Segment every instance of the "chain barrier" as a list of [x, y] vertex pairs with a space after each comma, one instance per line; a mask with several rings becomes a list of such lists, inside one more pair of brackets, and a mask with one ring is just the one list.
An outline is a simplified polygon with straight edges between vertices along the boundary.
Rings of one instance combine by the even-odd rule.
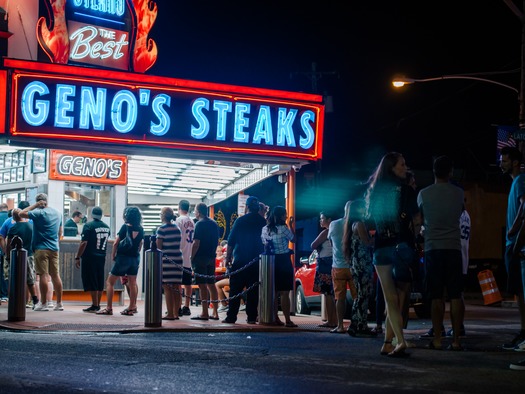
[[[183, 267], [183, 264], [176, 262], [168, 257], [163, 255], [163, 258], [167, 260], [183, 271], [193, 276], [202, 278], [220, 280], [220, 279], [229, 278], [234, 275], [245, 270], [252, 265], [259, 261], [259, 257], [254, 258], [254, 259], [245, 265], [234, 271], [219, 275], [209, 275], [201, 274], [193, 272], [193, 270]], [[260, 285], [262, 283], [260, 281], [256, 281], [251, 285], [240, 293], [236, 295], [220, 300], [206, 300], [198, 299], [192, 295], [190, 299], [196, 303], [205, 301], [211, 304], [216, 303], [216, 304], [229, 301], [235, 299], [239, 298], [243, 296], [255, 287]], [[181, 291], [173, 290], [181, 294], [181, 297], [187, 297]]]

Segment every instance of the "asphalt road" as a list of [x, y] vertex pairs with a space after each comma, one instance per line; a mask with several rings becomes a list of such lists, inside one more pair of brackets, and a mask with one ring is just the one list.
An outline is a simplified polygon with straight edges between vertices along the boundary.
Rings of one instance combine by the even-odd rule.
[[511, 338], [517, 328], [517, 310], [510, 308], [469, 306], [467, 326], [466, 351], [458, 352], [425, 349], [429, 340], [419, 339], [419, 334], [428, 322], [414, 319], [410, 322], [407, 337], [416, 346], [410, 350], [411, 356], [405, 359], [393, 359], [379, 355], [382, 338], [353, 338], [345, 334], [331, 334], [327, 332], [179, 332], [111, 333], [0, 331], [0, 393], [140, 393], [187, 393], [191, 392], [226, 393], [392, 393], [408, 391], [422, 393], [522, 393], [525, 386], [525, 373], [509, 370], [509, 363], [525, 357], [525, 353], [501, 350], [499, 345]]

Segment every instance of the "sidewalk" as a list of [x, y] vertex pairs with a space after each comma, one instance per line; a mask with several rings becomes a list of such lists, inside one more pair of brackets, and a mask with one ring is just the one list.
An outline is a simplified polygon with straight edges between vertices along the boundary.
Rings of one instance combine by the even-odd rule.
[[[139, 332], [259, 332], [310, 332], [329, 333], [329, 328], [320, 328], [321, 318], [317, 315], [296, 315], [291, 318], [298, 325], [297, 329], [278, 326], [246, 323], [246, 313], [239, 312], [236, 324], [220, 323], [226, 317], [226, 313], [220, 313], [220, 320], [191, 320], [191, 317], [201, 313], [201, 306], [191, 306], [191, 316], [184, 316], [175, 321], [161, 321], [161, 327], [146, 327], [144, 300], [138, 300], [138, 313], [133, 316], [124, 316], [119, 313], [126, 307], [114, 304], [114, 315], [108, 316], [83, 312], [82, 309], [89, 306], [87, 302], [69, 301], [64, 302], [64, 311], [37, 312], [30, 309], [25, 309], [25, 319], [21, 321], [8, 321], [8, 304], [4, 303], [0, 306], [0, 329], [19, 331], [38, 331], [114, 332], [124, 333]], [[511, 339], [520, 328], [518, 308], [510, 308], [500, 304], [485, 306], [479, 297], [466, 297], [466, 308], [465, 323], [468, 337], [466, 341], [468, 348], [482, 350], [499, 350], [502, 343]], [[411, 308], [410, 320], [405, 333], [407, 340], [414, 341], [423, 347], [429, 340], [421, 340], [419, 336], [427, 332], [431, 325], [430, 319], [418, 319]], [[445, 318], [445, 326], [449, 329], [450, 323], [447, 302], [447, 310]], [[369, 327], [375, 326], [375, 322], [369, 321]], [[351, 322], [344, 320], [346, 328]], [[281, 311], [280, 319], [284, 321]], [[166, 309], [163, 304], [163, 314]]]
[[[0, 328], [12, 330], [47, 331], [127, 332], [172, 331], [247, 331], [251, 332], [270, 331], [288, 331], [292, 330], [313, 331], [328, 331], [328, 329], [316, 327], [321, 323], [321, 318], [317, 316], [301, 315], [293, 316], [292, 320], [300, 327], [296, 328], [289, 328], [278, 326], [246, 323], [246, 316], [245, 312], [239, 312], [236, 324], [220, 323], [226, 317], [226, 313], [219, 313], [220, 320], [191, 320], [191, 317], [201, 314], [202, 306], [191, 306], [191, 316], [184, 316], [175, 321], [161, 321], [161, 327], [150, 327], [145, 325], [144, 300], [139, 300], [137, 304], [139, 312], [133, 316], [120, 315], [120, 311], [124, 310], [125, 306], [114, 305], [114, 315], [109, 316], [83, 312], [82, 309], [88, 307], [87, 303], [71, 302], [64, 302], [64, 311], [56, 311], [38, 312], [31, 309], [25, 309], [25, 321], [8, 321], [8, 304], [3, 302], [0, 308]], [[167, 310], [163, 307], [163, 311]]]

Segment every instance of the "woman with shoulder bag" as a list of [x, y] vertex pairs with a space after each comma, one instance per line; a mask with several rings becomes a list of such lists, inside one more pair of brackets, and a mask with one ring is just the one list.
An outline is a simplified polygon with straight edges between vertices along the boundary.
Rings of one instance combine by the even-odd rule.
[[293, 290], [294, 282], [294, 268], [292, 264], [290, 251], [287, 244], [296, 240], [293, 228], [293, 217], [289, 217], [290, 228], [287, 224], [287, 212], [285, 208], [281, 206], [275, 206], [271, 211], [267, 219], [267, 225], [262, 229], [261, 238], [266, 249], [275, 255], [275, 289], [276, 295], [275, 300], [275, 310], [277, 315], [277, 296], [280, 295], [282, 312], [285, 318], [285, 323], [281, 322], [277, 316], [275, 316], [275, 324], [288, 327], [298, 327], [290, 318], [290, 291]]
[[[120, 229], [114, 241], [112, 252], [112, 259], [114, 263], [106, 281], [107, 307], [97, 312], [97, 314], [102, 315], [113, 315], [112, 302], [114, 291], [114, 285], [119, 277], [127, 276], [128, 280], [130, 301], [129, 306], [121, 312], [122, 315], [131, 316], [138, 312], [136, 303], [138, 295], [138, 286], [136, 280], [140, 262], [140, 251], [143, 245], [144, 231], [141, 225], [142, 220], [142, 216], [138, 207], [132, 206], [124, 208], [123, 218], [125, 222]], [[119, 243], [129, 236], [132, 240], [132, 247], [128, 250], [119, 249]]]
[[326, 314], [326, 322], [319, 325], [319, 327], [333, 328], [337, 327], [337, 319], [331, 270], [332, 270], [332, 246], [330, 241], [327, 236], [330, 223], [334, 216], [324, 211], [320, 213], [320, 225], [323, 229], [311, 244], [311, 248], [318, 251], [316, 270], [313, 287], [313, 291], [324, 295], [324, 303]]
[[[402, 306], [394, 277], [394, 270], [396, 266], [412, 261], [414, 252], [412, 247], [413, 243], [413, 234], [410, 228], [412, 222], [419, 225], [419, 212], [415, 192], [406, 182], [407, 165], [404, 158], [400, 153], [391, 152], [384, 155], [376, 169], [370, 178], [366, 198], [368, 213], [375, 223], [376, 227], [373, 263], [380, 280], [384, 295], [387, 313], [384, 343], [380, 353], [392, 357], [402, 357], [410, 355], [406, 352], [407, 345], [403, 332]], [[395, 336], [396, 342], [395, 347], [392, 342]]]

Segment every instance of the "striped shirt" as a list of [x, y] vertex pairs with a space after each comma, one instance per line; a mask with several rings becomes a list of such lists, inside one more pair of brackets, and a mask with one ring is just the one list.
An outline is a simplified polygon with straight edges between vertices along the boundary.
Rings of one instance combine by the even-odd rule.
[[177, 225], [172, 223], [165, 223], [157, 229], [157, 238], [162, 240], [162, 251], [163, 255], [162, 270], [163, 276], [162, 283], [168, 283], [178, 284], [182, 283], [182, 253], [180, 249], [181, 239], [181, 232]]

